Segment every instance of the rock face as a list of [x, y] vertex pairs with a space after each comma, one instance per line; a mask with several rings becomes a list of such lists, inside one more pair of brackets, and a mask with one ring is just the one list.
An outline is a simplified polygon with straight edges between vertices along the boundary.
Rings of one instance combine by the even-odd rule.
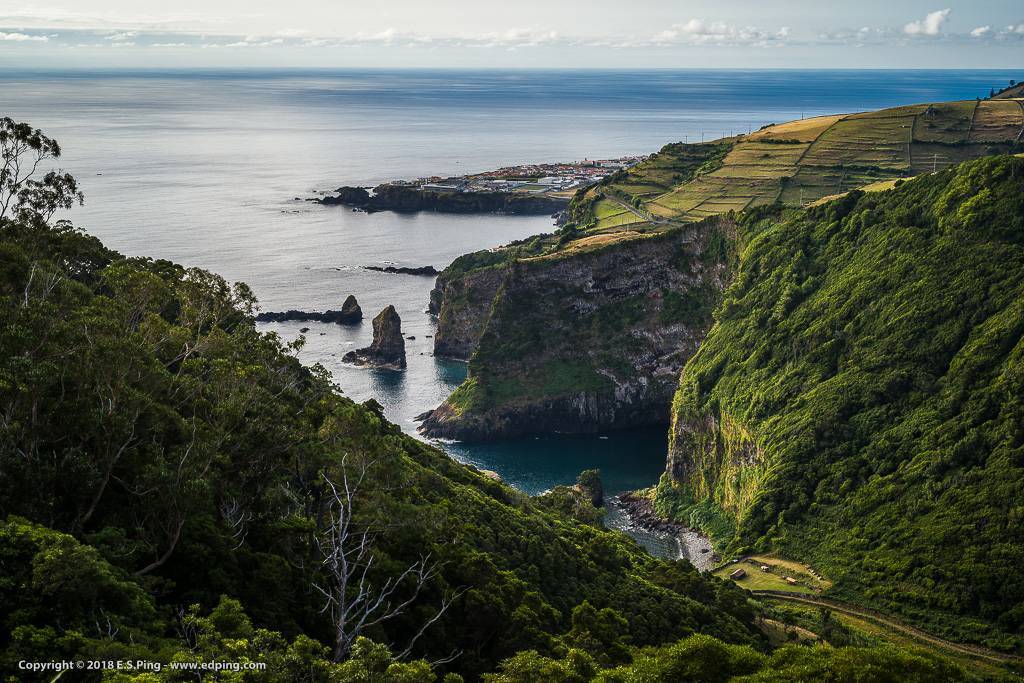
[[373, 332], [373, 341], [370, 346], [346, 353], [342, 361], [363, 365], [394, 369], [404, 369], [406, 365], [405, 345], [401, 330], [401, 320], [393, 306], [389, 305], [372, 320]]
[[578, 247], [535, 258], [526, 258], [474, 270], [451, 279], [442, 274], [433, 302], [440, 314], [435, 350], [470, 358], [468, 380], [422, 422], [421, 431], [428, 436], [477, 441], [540, 433], [585, 433], [647, 425], [668, 424], [671, 401], [681, 367], [695, 351], [711, 326], [711, 313], [729, 277], [727, 250], [736, 227], [726, 219], [711, 219], [695, 225], [615, 241], [579, 240]]
[[367, 189], [360, 187], [345, 186], [337, 188], [335, 196], [326, 196], [318, 200], [321, 204], [330, 205], [338, 204], [350, 206], [361, 207], [369, 203], [370, 199], [370, 195]]
[[349, 295], [346, 299], [342, 306], [341, 315], [347, 320], [356, 322], [361, 321], [363, 316], [361, 308], [354, 295]]
[[438, 325], [434, 343], [434, 354], [438, 356], [467, 360], [475, 349], [486, 325], [492, 303], [506, 273], [506, 268], [489, 268], [453, 278], [443, 273], [439, 276], [431, 293], [429, 311], [438, 317]]
[[349, 294], [343, 305], [341, 310], [330, 310], [323, 312], [318, 312], [295, 310], [290, 310], [282, 312], [261, 312], [256, 317], [256, 322], [284, 322], [288, 321], [307, 322], [319, 322], [341, 324], [356, 324], [362, 320], [362, 311], [355, 297]]

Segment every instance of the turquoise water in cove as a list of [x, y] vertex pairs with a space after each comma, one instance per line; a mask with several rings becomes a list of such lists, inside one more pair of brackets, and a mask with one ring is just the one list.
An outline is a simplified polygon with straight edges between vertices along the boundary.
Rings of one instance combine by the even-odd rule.
[[[649, 153], [672, 141], [710, 139], [804, 116], [871, 109], [914, 102], [974, 98], [1020, 75], [1010, 71], [330, 71], [34, 72], [0, 70], [0, 114], [29, 122], [60, 140], [65, 152], [60, 165], [80, 178], [87, 204], [69, 214], [74, 222], [125, 254], [166, 258], [249, 283], [267, 310], [339, 308], [347, 294], [355, 294], [368, 318], [390, 303], [398, 308], [408, 340], [409, 369], [401, 373], [355, 368], [339, 362], [344, 352], [371, 341], [370, 325], [267, 324], [286, 340], [310, 327], [301, 360], [325, 365], [343, 391], [356, 400], [378, 399], [391, 419], [413, 433], [414, 416], [440, 403], [465, 375], [465, 366], [431, 357], [434, 322], [425, 311], [432, 278], [370, 272], [363, 265], [445, 266], [459, 255], [553, 229], [548, 217], [365, 214], [307, 203], [301, 199], [341, 185], [368, 185], [391, 179], [481, 171], [515, 163], [572, 160]], [[442, 444], [454, 458], [497, 472], [509, 483], [532, 494], [573, 480], [582, 469], [601, 468], [607, 492], [651, 486], [664, 469], [665, 430], [659, 428], [581, 437], [555, 436], [476, 445]], [[654, 551], [674, 557], [679, 552], [674, 543], [643, 536]], [[626, 526], [620, 516], [612, 515], [612, 526]]]

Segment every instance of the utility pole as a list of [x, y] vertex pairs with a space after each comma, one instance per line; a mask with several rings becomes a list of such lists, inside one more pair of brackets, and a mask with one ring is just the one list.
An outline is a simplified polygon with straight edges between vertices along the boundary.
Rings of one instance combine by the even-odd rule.
[[936, 172], [937, 168], [937, 153], [933, 154], [933, 174]]

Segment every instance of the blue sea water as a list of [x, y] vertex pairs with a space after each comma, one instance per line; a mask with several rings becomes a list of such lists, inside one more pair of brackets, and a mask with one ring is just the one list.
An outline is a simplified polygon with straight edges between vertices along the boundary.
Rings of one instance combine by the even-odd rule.
[[[549, 218], [481, 216], [366, 214], [312, 204], [301, 199], [344, 184], [368, 185], [391, 179], [481, 171], [515, 163], [601, 158], [652, 152], [668, 142], [714, 138], [804, 116], [864, 110], [923, 101], [972, 99], [1021, 75], [1008, 71], [291, 71], [179, 71], [27, 72], [0, 69], [0, 114], [30, 122], [60, 140], [65, 152], [60, 165], [80, 178], [87, 202], [69, 217], [121, 253], [166, 258], [250, 283], [266, 310], [337, 308], [348, 294], [355, 294], [369, 317], [390, 303], [397, 307], [408, 341], [409, 368], [403, 373], [355, 368], [339, 362], [345, 351], [370, 342], [370, 326], [276, 324], [266, 326], [288, 340], [310, 326], [301, 360], [326, 366], [344, 392], [357, 400], [377, 398], [391, 419], [412, 433], [414, 416], [437, 405], [464, 378], [465, 366], [430, 356], [434, 321], [424, 312], [432, 278], [375, 273], [362, 266], [384, 264], [445, 266], [458, 255], [553, 229]], [[497, 472], [508, 482], [532, 494], [572, 480], [581, 469], [600, 467], [609, 492], [653, 485], [664, 467], [665, 434], [663, 428], [581, 437], [559, 436], [480, 445], [445, 444], [454, 457]]]

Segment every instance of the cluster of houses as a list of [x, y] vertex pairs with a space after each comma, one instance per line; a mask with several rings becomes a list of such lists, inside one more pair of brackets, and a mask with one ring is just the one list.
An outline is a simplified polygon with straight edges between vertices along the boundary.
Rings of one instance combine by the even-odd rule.
[[445, 192], [518, 192], [538, 194], [568, 191], [591, 185], [619, 170], [629, 168], [644, 160], [645, 155], [613, 159], [589, 160], [568, 163], [534, 164], [508, 167], [473, 175], [443, 178], [439, 177], [421, 178], [404, 184], [415, 186], [424, 191]]

